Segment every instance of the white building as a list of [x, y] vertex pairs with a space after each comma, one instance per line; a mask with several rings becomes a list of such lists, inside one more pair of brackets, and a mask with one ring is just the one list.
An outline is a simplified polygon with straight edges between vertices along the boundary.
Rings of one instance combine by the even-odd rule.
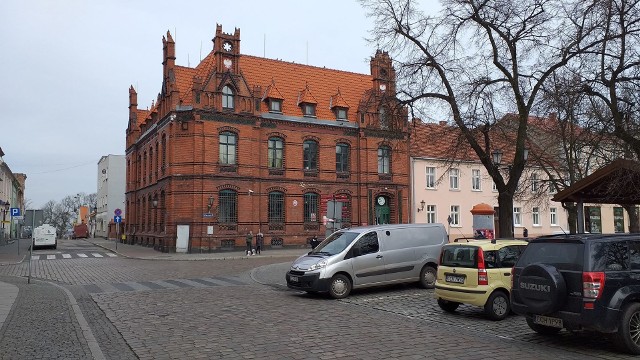
[[97, 184], [97, 200], [95, 236], [108, 238], [109, 225], [114, 219], [116, 209], [120, 209], [123, 222], [125, 218], [124, 211], [126, 171], [125, 163], [126, 159], [124, 155], [109, 155], [101, 157], [98, 163]]

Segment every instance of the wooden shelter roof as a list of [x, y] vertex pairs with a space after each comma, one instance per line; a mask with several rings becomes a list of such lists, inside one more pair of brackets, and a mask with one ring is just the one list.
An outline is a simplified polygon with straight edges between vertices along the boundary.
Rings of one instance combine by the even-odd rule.
[[562, 191], [557, 193], [552, 200], [559, 202], [577, 202], [611, 204], [640, 204], [640, 162], [620, 158], [601, 168]]

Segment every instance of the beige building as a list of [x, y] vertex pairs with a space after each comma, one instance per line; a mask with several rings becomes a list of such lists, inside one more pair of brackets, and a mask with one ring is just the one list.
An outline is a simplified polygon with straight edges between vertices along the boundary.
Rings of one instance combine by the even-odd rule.
[[[412, 221], [416, 223], [438, 222], [447, 224], [450, 216], [450, 238], [470, 237], [474, 234], [472, 209], [476, 204], [485, 203], [498, 210], [497, 190], [483, 165], [477, 159], [477, 155], [459, 137], [459, 130], [444, 123], [436, 124], [428, 124], [416, 122], [411, 144], [412, 214]], [[544, 173], [533, 168], [528, 168], [521, 178], [522, 185], [514, 199], [514, 233], [516, 237], [522, 237], [526, 228], [530, 237], [567, 231], [567, 215], [560, 203], [552, 202], [553, 193], [547, 190]], [[497, 217], [493, 228], [497, 231]]]

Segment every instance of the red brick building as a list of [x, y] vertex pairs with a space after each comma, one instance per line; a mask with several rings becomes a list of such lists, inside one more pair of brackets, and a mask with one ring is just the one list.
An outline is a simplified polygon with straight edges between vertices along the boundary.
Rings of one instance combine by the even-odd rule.
[[213, 42], [213, 50], [194, 68], [175, 65], [175, 44], [169, 32], [163, 39], [163, 87], [149, 110], [138, 109], [137, 94], [133, 87], [129, 88], [129, 122], [126, 134], [127, 179], [126, 184], [127, 241], [154, 247], [161, 251], [195, 252], [221, 250], [243, 247], [248, 230], [265, 233], [265, 246], [303, 246], [315, 235], [321, 238], [334, 228], [380, 223], [408, 223], [409, 210], [409, 135], [406, 109], [399, 106], [395, 96], [395, 72], [388, 54], [378, 51], [370, 61], [371, 74], [359, 74], [240, 54], [240, 30], [227, 35], [218, 24]]

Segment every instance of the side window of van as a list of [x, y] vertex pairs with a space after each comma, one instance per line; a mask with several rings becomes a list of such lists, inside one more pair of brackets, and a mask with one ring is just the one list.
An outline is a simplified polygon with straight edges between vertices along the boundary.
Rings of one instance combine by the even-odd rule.
[[379, 251], [379, 245], [377, 235], [374, 231], [366, 234], [360, 239], [356, 245], [360, 250], [360, 255], [366, 255], [364, 254], [374, 253]]

